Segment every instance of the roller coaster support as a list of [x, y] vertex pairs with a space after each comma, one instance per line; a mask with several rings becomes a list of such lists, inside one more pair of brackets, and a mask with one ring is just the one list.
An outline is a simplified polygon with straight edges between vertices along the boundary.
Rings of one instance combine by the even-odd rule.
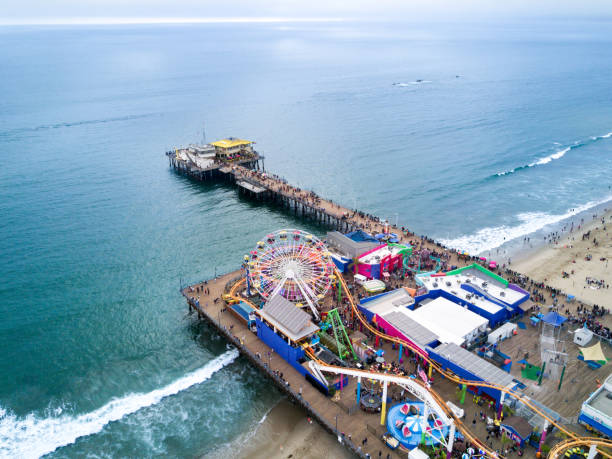
[[538, 458], [541, 457], [541, 450], [544, 443], [546, 439], [546, 435], [547, 429], [549, 425], [548, 420], [544, 419], [544, 425], [542, 431], [538, 449], [536, 455]]
[[381, 415], [381, 425], [385, 426], [384, 425], [385, 423], [386, 411], [387, 393], [387, 389], [388, 381], [384, 379], [383, 386], [382, 400]]
[[460, 404], [463, 405], [465, 401], [465, 398], [467, 389], [467, 385], [465, 384], [462, 385], [461, 393]]
[[455, 435], [455, 424], [453, 421], [450, 425], [448, 442], [447, 443], [447, 453], [446, 457], [447, 459], [451, 458], [453, 448], [453, 444]]
[[505, 392], [501, 392], [501, 395], [498, 408], [497, 415], [497, 419], [501, 421], [502, 420], [503, 404], [505, 397]]

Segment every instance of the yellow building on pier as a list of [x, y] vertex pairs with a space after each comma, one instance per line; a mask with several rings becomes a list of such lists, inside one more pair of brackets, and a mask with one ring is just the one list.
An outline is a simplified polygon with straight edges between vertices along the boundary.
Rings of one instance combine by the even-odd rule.
[[215, 157], [220, 160], [226, 161], [251, 156], [254, 154], [253, 146], [254, 142], [247, 140], [230, 137], [229, 138], [210, 143], [215, 149]]

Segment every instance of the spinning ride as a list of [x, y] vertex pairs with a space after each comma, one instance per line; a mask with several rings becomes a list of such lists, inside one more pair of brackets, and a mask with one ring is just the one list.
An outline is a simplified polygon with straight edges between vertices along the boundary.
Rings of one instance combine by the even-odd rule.
[[258, 242], [256, 248], [250, 252], [247, 273], [249, 283], [266, 301], [278, 294], [294, 303], [308, 305], [317, 320], [319, 315], [316, 305], [318, 301], [322, 300], [329, 289], [333, 279], [334, 264], [327, 248], [315, 235], [299, 230], [279, 230], [266, 236], [264, 240]]

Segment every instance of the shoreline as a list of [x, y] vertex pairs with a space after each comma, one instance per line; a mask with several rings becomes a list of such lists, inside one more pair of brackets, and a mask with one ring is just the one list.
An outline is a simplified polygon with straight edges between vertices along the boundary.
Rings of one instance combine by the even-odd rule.
[[[543, 283], [558, 290], [565, 295], [575, 295], [575, 301], [583, 304], [598, 305], [609, 308], [612, 303], [612, 291], [608, 288], [612, 280], [610, 276], [612, 268], [608, 263], [612, 257], [612, 210], [608, 210], [605, 214], [601, 214], [570, 232], [566, 232], [552, 243], [548, 243], [520, 257], [507, 268], [527, 276], [532, 280]], [[585, 278], [590, 278], [604, 282], [603, 288], [599, 288], [593, 283], [587, 283]], [[590, 232], [590, 237], [583, 239], [583, 235]], [[591, 256], [590, 261], [585, 260], [587, 255]], [[606, 220], [602, 225], [602, 218]], [[596, 246], [594, 240], [598, 241]]]
[[321, 457], [348, 458], [355, 457], [344, 445], [340, 443], [314, 420], [308, 421], [309, 417], [302, 409], [284, 398], [272, 407], [253, 429], [207, 457], [218, 458], [231, 456], [239, 458], [277, 459], [295, 458], [316, 459]]
[[[550, 246], [543, 238], [553, 233], [560, 233], [567, 235], [563, 230], [572, 226], [572, 223], [576, 229], [582, 220], [585, 222], [583, 226], [592, 224], [592, 215], [596, 214], [600, 216], [604, 214], [608, 214], [612, 207], [612, 197], [609, 198], [590, 207], [553, 223], [547, 224], [540, 228], [509, 240], [496, 247], [472, 253], [475, 255], [485, 257], [489, 260], [495, 260], [501, 266], [511, 260], [513, 266], [519, 262], [535, 255], [541, 250]], [[435, 239], [451, 250], [458, 250], [462, 251], [466, 249], [462, 247], [446, 245], [444, 239]], [[524, 241], [528, 238], [529, 242]]]

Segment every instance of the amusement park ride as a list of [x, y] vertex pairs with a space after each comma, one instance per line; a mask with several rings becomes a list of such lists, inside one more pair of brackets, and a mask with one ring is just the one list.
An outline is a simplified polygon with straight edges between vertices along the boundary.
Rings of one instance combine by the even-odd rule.
[[325, 333], [330, 328], [332, 329], [335, 340], [339, 358], [343, 360], [351, 355], [354, 360], [358, 360], [344, 326], [341, 318], [337, 309], [334, 309], [328, 312], [326, 321], [321, 324], [321, 333]]
[[334, 265], [330, 254], [323, 242], [313, 235], [299, 230], [280, 230], [267, 235], [265, 239], [257, 243], [257, 247], [245, 256], [245, 267], [247, 274], [248, 289], [253, 286], [265, 301], [279, 294], [291, 302], [301, 305], [307, 304], [316, 320], [320, 319], [320, 314], [317, 305], [319, 301], [323, 299], [333, 280]]
[[[360, 312], [341, 274], [336, 268], [324, 243], [314, 236], [299, 230], [280, 230], [266, 236], [265, 240], [257, 242], [257, 248], [245, 256], [243, 266], [246, 272], [245, 279], [234, 285], [230, 294], [235, 299], [249, 303], [258, 312], [257, 306], [237, 293], [238, 286], [246, 282], [247, 296], [251, 296], [250, 289], [254, 288], [265, 301], [279, 294], [299, 307], [306, 303], [317, 321], [321, 319], [320, 304], [333, 283], [337, 278], [339, 290], [343, 289], [351, 309], [351, 314], [356, 317], [364, 328], [377, 337], [415, 351], [414, 344], [386, 334], [371, 325]], [[410, 377], [343, 366], [331, 365], [318, 359], [313, 349], [305, 343], [306, 353], [310, 358], [309, 366], [316, 374], [327, 373], [357, 377], [357, 397], [359, 401], [362, 378], [380, 382], [383, 390], [381, 416], [381, 425], [385, 424], [387, 389], [389, 383], [396, 384], [423, 402], [428, 419], [433, 420], [432, 429], [440, 431], [437, 440], [447, 448], [449, 458], [457, 428], [468, 441], [480, 448], [480, 453], [476, 453], [470, 457], [502, 457], [473, 435], [460, 419], [456, 417], [441, 397], [425, 382]], [[521, 394], [511, 389], [483, 381], [473, 381], [465, 380], [441, 367], [434, 361], [425, 356], [424, 359], [431, 368], [447, 379], [457, 384], [492, 388], [502, 392], [502, 397], [512, 397], [520, 401], [544, 419], [547, 425], [551, 424], [566, 436], [567, 440], [554, 446], [548, 457], [557, 458], [569, 448], [583, 445], [591, 448], [588, 457], [594, 457], [596, 452], [607, 458], [612, 458], [606, 451], [596, 448], [603, 446], [612, 449], [612, 441], [593, 437], [581, 437], [551, 418]], [[327, 312], [327, 319], [319, 324], [324, 334], [331, 328], [335, 339], [339, 357], [343, 359], [356, 356], [337, 309]], [[418, 254], [418, 264], [408, 268], [419, 275], [422, 263], [431, 259], [439, 269], [440, 260], [427, 253]]]

